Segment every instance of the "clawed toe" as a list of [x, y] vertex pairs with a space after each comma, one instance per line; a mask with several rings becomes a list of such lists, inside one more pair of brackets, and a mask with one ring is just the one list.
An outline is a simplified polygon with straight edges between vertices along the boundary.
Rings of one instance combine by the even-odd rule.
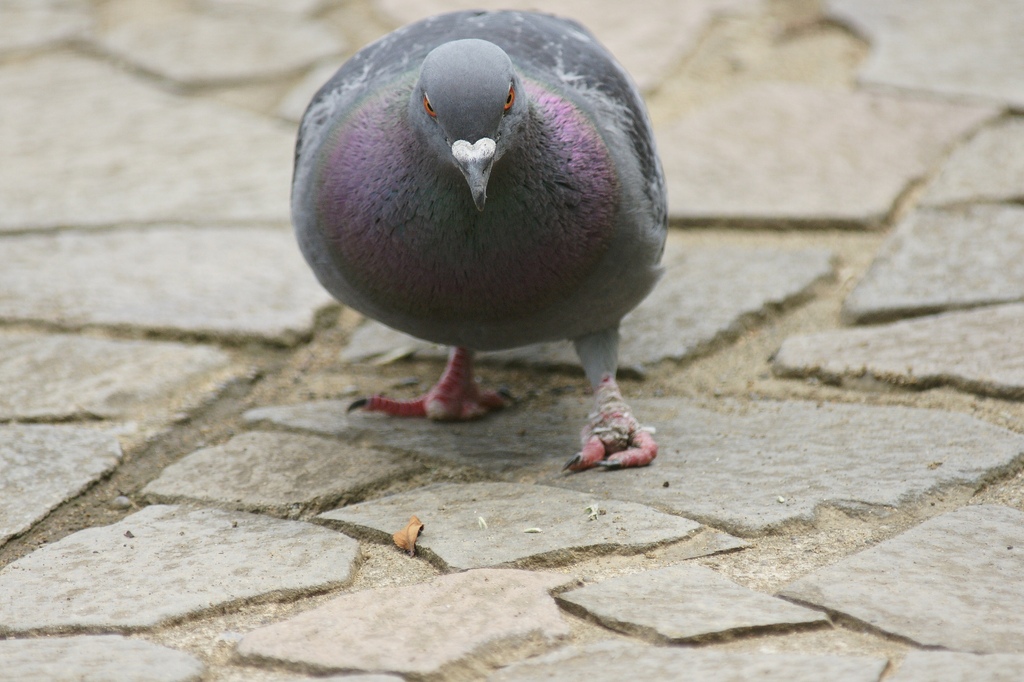
[[612, 470], [623, 468], [646, 466], [656, 458], [658, 447], [651, 434], [641, 428], [629, 438], [631, 447], [616, 452], [609, 450], [607, 446], [594, 436], [596, 444], [589, 448], [585, 446], [583, 450], [575, 455], [563, 466], [562, 471], [570, 471], [577, 472], [596, 467]]
[[454, 421], [476, 419], [491, 411], [503, 408], [513, 399], [507, 387], [493, 391], [481, 391], [472, 377], [472, 352], [464, 348], [454, 348], [441, 379], [424, 395], [412, 400], [396, 400], [377, 395], [359, 399], [350, 404], [348, 411], [362, 410], [402, 417], [424, 417], [441, 421]]
[[398, 417], [424, 417], [439, 421], [460, 421], [477, 419], [492, 411], [505, 407], [508, 399], [496, 392], [481, 392], [472, 396], [457, 396], [440, 394], [434, 389], [426, 394], [413, 400], [396, 400], [377, 395], [356, 400], [348, 407], [348, 412], [359, 410], [381, 413]]

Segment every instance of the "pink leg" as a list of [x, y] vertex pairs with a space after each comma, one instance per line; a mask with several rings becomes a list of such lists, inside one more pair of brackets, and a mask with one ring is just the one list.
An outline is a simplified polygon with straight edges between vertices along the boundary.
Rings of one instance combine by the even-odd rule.
[[497, 392], [480, 390], [473, 379], [473, 353], [466, 348], [456, 347], [450, 353], [447, 365], [439, 381], [425, 394], [416, 399], [400, 401], [376, 395], [356, 401], [349, 407], [349, 411], [362, 408], [367, 411], [380, 412], [394, 416], [409, 417], [426, 417], [436, 420], [466, 420], [478, 418], [490, 411], [504, 407], [509, 396]]
[[605, 375], [595, 391], [597, 407], [581, 434], [582, 446], [581, 452], [564, 465], [563, 470], [581, 471], [598, 465], [609, 469], [645, 466], [656, 458], [658, 447], [650, 432], [642, 428], [623, 399], [613, 376]]

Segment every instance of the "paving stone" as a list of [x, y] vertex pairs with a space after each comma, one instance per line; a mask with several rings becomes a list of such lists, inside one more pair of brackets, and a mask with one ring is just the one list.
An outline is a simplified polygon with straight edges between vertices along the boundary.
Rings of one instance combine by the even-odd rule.
[[[627, 368], [668, 359], [679, 360], [700, 355], [722, 342], [736, 337], [769, 311], [806, 296], [814, 284], [832, 275], [831, 252], [823, 249], [802, 249], [790, 250], [720, 246], [686, 249], [679, 243], [670, 241], [664, 260], [666, 274], [649, 297], [623, 319], [621, 328], [620, 363]], [[369, 320], [356, 331], [342, 355], [344, 361], [358, 361], [411, 349], [422, 355], [446, 356], [447, 351]], [[523, 364], [545, 367], [580, 366], [570, 341], [564, 341], [481, 355], [482, 361]], [[736, 272], [744, 272], [743, 278], [736, 278]]]
[[920, 210], [911, 214], [892, 232], [869, 269], [844, 302], [842, 313], [844, 320], [850, 323], [872, 323], [954, 309], [1024, 300], [1024, 208], [1009, 206], [976, 206], [962, 211]]
[[0, 0], [0, 53], [8, 51], [31, 49], [83, 37], [91, 26], [88, 3], [74, 0]]
[[953, 143], [999, 112], [995, 107], [963, 105], [869, 93], [826, 90], [798, 84], [769, 83], [750, 87], [658, 130], [659, 147], [668, 182], [670, 218], [690, 222], [722, 221], [743, 224], [779, 223], [796, 225], [823, 223], [875, 227], [892, 211], [895, 201], [912, 182], [926, 176]]
[[362, 499], [373, 489], [385, 486], [391, 480], [413, 474], [421, 467], [415, 462], [386, 451], [355, 446], [335, 440], [306, 435], [260, 432], [251, 432], [236, 436], [223, 444], [198, 450], [163, 470], [158, 478], [142, 489], [151, 501], [162, 502], [198, 501], [250, 511], [261, 511], [291, 518], [310, 511], [321, 511]]
[[324, 435], [354, 437], [362, 434], [371, 429], [360, 427], [367, 422], [354, 422], [347, 411], [352, 401], [322, 400], [290, 405], [272, 406], [250, 409], [243, 414], [243, 420], [250, 424], [266, 424], [308, 431]]
[[265, 407], [246, 412], [243, 418], [251, 423], [273, 425], [350, 439], [360, 438], [369, 443], [415, 453], [419, 455], [479, 468], [494, 474], [535, 470], [555, 477], [566, 460], [579, 449], [579, 430], [591, 405], [578, 400], [572, 406], [537, 413], [511, 408], [489, 418], [467, 422], [438, 422], [422, 419], [394, 419], [363, 412], [346, 413], [349, 401], [317, 401], [294, 405]]
[[686, 680], [694, 682], [744, 682], [750, 680], [762, 682], [818, 682], [825, 679], [834, 682], [877, 682], [887, 663], [885, 659], [862, 656], [817, 655], [796, 653], [774, 654], [749, 654], [689, 648], [649, 646], [620, 641], [603, 641], [583, 647], [570, 647], [502, 669], [488, 678], [489, 682], [506, 682], [574, 679], [592, 682], [613, 682], [625, 679], [640, 679], [653, 682], [679, 680], [683, 670]]
[[627, 4], [606, 0], [472, 0], [375, 0], [374, 5], [385, 15], [400, 25], [446, 11], [483, 9], [487, 10], [508, 9], [534, 10], [575, 19], [585, 25], [623, 65], [643, 90], [655, 89], [695, 47], [712, 20], [722, 15], [754, 10], [760, 4], [755, 0], [692, 0], [688, 2], [676, 2], [672, 0], [651, 0], [644, 5], [644, 15], [658, 17], [658, 21], [638, 21], [635, 8]]
[[670, 642], [696, 640], [709, 635], [745, 632], [773, 627], [790, 628], [794, 626], [828, 623], [825, 615], [740, 586], [708, 568], [693, 564], [678, 564], [669, 567], [615, 577], [558, 595], [557, 599], [564, 605], [587, 614], [609, 628], [628, 633]]
[[[222, 379], [230, 372], [231, 356], [222, 350], [207, 346], [154, 341], [112, 340], [80, 336], [0, 331], [0, 420], [58, 420], [92, 418], [126, 418], [142, 407], [167, 400], [190, 384], [210, 375]], [[0, 282], [7, 272], [0, 268]], [[209, 386], [203, 390], [212, 391], [217, 387]], [[8, 290], [3, 282], [0, 291]], [[5, 240], [4, 249], [11, 245]]]
[[117, 438], [96, 430], [64, 426], [36, 425], [2, 425], [0, 429], [0, 547], [13, 536], [23, 533], [62, 502], [75, 496], [99, 478], [112, 470], [119, 463], [122, 454]]
[[0, 633], [33, 631], [102, 630], [118, 631], [150, 627], [245, 600], [296, 594], [338, 586], [350, 580], [358, 554], [358, 543], [349, 537], [308, 523], [281, 520], [239, 512], [154, 505], [111, 525], [81, 530], [9, 564], [0, 571]]
[[649, 424], [656, 425], [660, 448], [657, 460], [650, 467], [617, 471], [612, 476], [576, 475], [553, 480], [551, 484], [644, 504], [691, 518], [741, 536], [757, 535], [786, 525], [813, 523], [818, 507], [837, 507], [852, 515], [883, 516], [893, 508], [954, 484], [979, 488], [992, 478], [1018, 468], [1024, 454], [1024, 437], [964, 415], [935, 410], [801, 402], [722, 402], [720, 412], [695, 408], [675, 399], [632, 400], [633, 409]]
[[0, 69], [0, 92], [19, 93], [0, 105], [0, 199], [0, 231], [184, 220], [205, 223], [232, 221], [289, 221], [288, 193], [294, 142], [293, 128], [222, 104], [170, 95], [112, 67], [85, 58], [62, 54], [7, 64]]
[[442, 677], [472, 670], [478, 676], [489, 667], [542, 651], [568, 637], [570, 631], [548, 591], [569, 582], [568, 576], [526, 571], [483, 569], [438, 577], [426, 583], [394, 588], [370, 589], [343, 595], [313, 610], [247, 634], [237, 646], [239, 655], [277, 660], [321, 670], [394, 672], [406, 675]]
[[1017, 118], [1008, 118], [996, 122], [983, 129], [962, 146], [957, 148], [943, 165], [940, 173], [929, 185], [921, 200], [922, 204], [931, 206], [971, 202], [1011, 202], [1024, 203], [1024, 120]]
[[653, 545], [684, 539], [698, 530], [699, 524], [687, 519], [664, 514], [637, 504], [615, 501], [601, 501], [596, 519], [588, 508], [595, 503], [594, 495], [529, 484], [483, 483], [441, 484], [345, 507], [322, 514], [318, 517], [352, 535], [365, 534], [367, 530], [380, 539], [390, 543], [392, 534], [405, 527], [411, 515], [416, 515], [426, 525], [416, 549], [429, 551], [443, 563], [445, 568], [458, 570], [493, 566], [568, 563], [583, 554], [626, 550], [641, 551]]
[[858, 386], [866, 382], [880, 381], [906, 388], [924, 389], [939, 385], [949, 385], [959, 390], [1014, 399], [1024, 396], [1024, 357], [1020, 352], [1019, 338], [1024, 327], [1024, 304], [1019, 303], [943, 314], [860, 329], [843, 329], [789, 337], [774, 356], [773, 371], [782, 376], [814, 376], [830, 383]]
[[824, 5], [833, 19], [846, 23], [870, 40], [871, 54], [859, 71], [862, 83], [930, 92], [960, 98], [982, 98], [1006, 103], [1016, 108], [1024, 108], [1024, 84], [1019, 76], [1024, 69], [1024, 49], [1020, 37], [1024, 31], [1024, 2], [1020, 0], [981, 0], [967, 4], [956, 0], [829, 0]]
[[1024, 512], [992, 504], [965, 507], [933, 518], [894, 538], [796, 580], [783, 589], [781, 595], [841, 613], [924, 646], [979, 653], [1018, 653], [1024, 649], [1024, 584], [1018, 579], [1024, 569]]
[[215, 336], [232, 340], [256, 338], [290, 345], [311, 334], [316, 312], [334, 300], [318, 284], [300, 254], [290, 231], [284, 228], [156, 226], [131, 230], [68, 232], [6, 237], [0, 257], [0, 319], [42, 321], [73, 329], [90, 323]]
[[269, 79], [293, 74], [323, 58], [340, 53], [345, 48], [340, 39], [321, 23], [292, 17], [283, 12], [173, 14], [169, 16], [143, 16], [115, 25], [97, 36], [97, 43], [109, 53], [149, 72], [189, 85], [205, 85]]
[[14, 639], [0, 641], [0, 658], [3, 662], [0, 672], [0, 682], [23, 682], [27, 680], [45, 680], [49, 682], [77, 682], [101, 679], [106, 682], [198, 682], [203, 676], [204, 666], [198, 659], [186, 653], [140, 640], [114, 635], [54, 638]]
[[911, 651], [907, 655], [896, 673], [887, 679], [892, 682], [933, 682], [938, 679], [947, 682], [1016, 682], [1024, 678], [1024, 655], [1016, 654], [1002, 654], [980, 655], [938, 651]]
[[250, 421], [355, 438], [435, 459], [476, 467], [497, 475], [578, 490], [596, 496], [640, 503], [707, 523], [740, 535], [758, 535], [789, 523], [812, 523], [819, 505], [838, 507], [852, 514], [885, 514], [890, 508], [952, 485], [979, 486], [1017, 466], [1024, 449], [1024, 437], [969, 417], [937, 410], [833, 404], [722, 401], [721, 413], [699, 408], [675, 398], [632, 400], [631, 404], [644, 423], [657, 427], [659, 458], [649, 467], [617, 471], [613, 476], [594, 472], [564, 476], [560, 467], [579, 448], [578, 427], [590, 406], [587, 398], [567, 399], [540, 413], [513, 408], [479, 421], [458, 424], [395, 419], [357, 413], [344, 416], [345, 402], [323, 402], [260, 409], [246, 414]]

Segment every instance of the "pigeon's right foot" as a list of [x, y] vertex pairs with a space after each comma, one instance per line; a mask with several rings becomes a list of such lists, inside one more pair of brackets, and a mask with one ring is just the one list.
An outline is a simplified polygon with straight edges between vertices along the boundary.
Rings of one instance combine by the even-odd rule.
[[646, 466], [657, 457], [658, 447], [651, 430], [641, 426], [622, 397], [621, 393], [613, 377], [609, 375], [604, 377], [596, 389], [597, 408], [581, 433], [582, 449], [564, 465], [563, 470], [580, 471], [598, 466], [609, 469]]
[[511, 400], [507, 392], [481, 391], [474, 380], [472, 371], [473, 359], [472, 351], [458, 346], [452, 350], [445, 370], [438, 382], [424, 395], [412, 400], [396, 400], [377, 395], [355, 401], [349, 406], [349, 412], [358, 409], [403, 417], [424, 417], [441, 421], [452, 421], [476, 419], [491, 411], [502, 408]]

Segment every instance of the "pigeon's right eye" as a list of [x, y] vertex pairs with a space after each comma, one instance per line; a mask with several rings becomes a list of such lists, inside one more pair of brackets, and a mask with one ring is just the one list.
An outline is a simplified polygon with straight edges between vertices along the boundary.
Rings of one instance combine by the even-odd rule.
[[423, 104], [424, 108], [428, 115], [432, 117], [436, 117], [436, 113], [431, 104], [425, 93], [423, 99]]

